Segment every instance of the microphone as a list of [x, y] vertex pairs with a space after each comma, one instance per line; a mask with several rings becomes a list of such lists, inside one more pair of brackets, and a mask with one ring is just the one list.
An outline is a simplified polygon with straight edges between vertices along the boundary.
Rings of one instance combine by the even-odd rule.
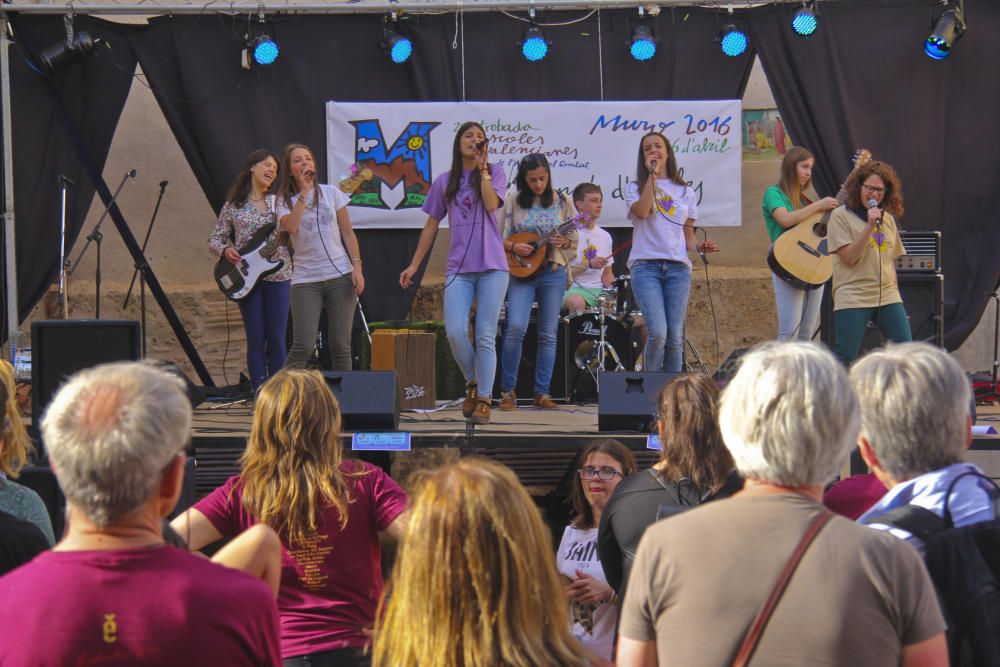
[[128, 172], [127, 173], [128, 177], [133, 178], [135, 178], [137, 174], [137, 170], [133, 168]]
[[[878, 202], [874, 198], [870, 198], [867, 203], [869, 209], [875, 208], [878, 206]], [[876, 226], [880, 227], [882, 222], [882, 217], [885, 213], [883, 211], [876, 222]]]
[[482, 150], [485, 146], [487, 142], [486, 140], [482, 140], [475, 143], [474, 147], [477, 151]]
[[67, 177], [63, 175], [59, 175], [58, 178], [59, 182], [66, 185], [68, 187], [75, 187], [75, 183]]
[[650, 162], [650, 166], [651, 170], [654, 174], [657, 172], [658, 166], [658, 161], [654, 159]]
[[159, 183], [159, 186], [161, 190], [161, 192], [165, 190], [168, 184], [168, 180], [164, 180]]

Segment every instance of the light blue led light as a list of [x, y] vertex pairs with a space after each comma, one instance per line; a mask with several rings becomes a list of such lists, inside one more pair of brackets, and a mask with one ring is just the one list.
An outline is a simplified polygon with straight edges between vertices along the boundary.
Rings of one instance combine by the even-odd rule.
[[253, 51], [254, 59], [257, 64], [264, 65], [269, 65], [275, 62], [279, 55], [279, 49], [276, 43], [269, 37], [258, 38]]
[[734, 26], [728, 26], [724, 29], [721, 41], [721, 47], [723, 52], [726, 56], [735, 57], [743, 54], [746, 50], [748, 46], [748, 37]]

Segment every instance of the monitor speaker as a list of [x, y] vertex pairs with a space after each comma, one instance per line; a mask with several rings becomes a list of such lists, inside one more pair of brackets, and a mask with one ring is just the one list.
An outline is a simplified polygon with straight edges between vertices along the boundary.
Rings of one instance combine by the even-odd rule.
[[399, 396], [397, 392], [397, 376], [395, 371], [324, 371], [323, 375], [328, 385], [333, 392], [340, 406], [343, 422], [342, 427], [344, 431], [383, 430], [398, 430], [400, 411]]
[[681, 373], [665, 372], [603, 372], [598, 375], [598, 431], [635, 431], [647, 433], [655, 429], [656, 400], [661, 387]]

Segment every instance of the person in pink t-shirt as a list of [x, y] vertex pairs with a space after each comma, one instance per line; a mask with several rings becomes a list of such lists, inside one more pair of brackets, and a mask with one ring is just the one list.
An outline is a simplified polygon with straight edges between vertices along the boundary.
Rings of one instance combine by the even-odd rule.
[[320, 372], [284, 369], [264, 383], [257, 399], [251, 432], [242, 461], [242, 471], [175, 520], [172, 526], [195, 550], [261, 522], [275, 529], [283, 544], [278, 606], [281, 623], [281, 652], [285, 665], [367, 665], [366, 649], [382, 592], [379, 532], [396, 538], [402, 530], [407, 497], [400, 487], [380, 469], [364, 462], [344, 458], [340, 440], [341, 410]]
[[278, 616], [272, 593], [260, 580], [165, 544], [161, 524], [179, 499], [184, 471], [184, 448], [190, 436], [191, 408], [183, 381], [165, 371], [140, 363], [118, 363], [96, 367], [77, 374], [57, 393], [42, 422], [42, 434], [68, 507], [68, 532], [54, 548], [0, 579], [0, 663], [14, 665], [253, 665], [280, 665]]

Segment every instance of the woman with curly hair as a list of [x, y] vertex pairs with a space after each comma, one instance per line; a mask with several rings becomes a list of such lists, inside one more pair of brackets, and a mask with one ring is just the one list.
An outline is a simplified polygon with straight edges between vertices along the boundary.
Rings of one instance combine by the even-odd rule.
[[532, 500], [511, 470], [489, 460], [466, 458], [456, 464], [417, 474], [411, 518], [405, 529], [384, 605], [375, 633], [374, 665], [382, 667], [416, 666], [423, 667], [595, 667], [610, 664], [590, 656], [571, 634], [563, 585], [557, 572], [549, 532]]
[[281, 650], [284, 666], [314, 665], [361, 666], [370, 664], [365, 654], [382, 590], [380, 531], [395, 539], [402, 531], [407, 499], [402, 489], [377, 466], [344, 457], [340, 439], [341, 413], [336, 400], [320, 372], [285, 369], [264, 383], [256, 402], [252, 428], [241, 463], [243, 470], [174, 521], [172, 527], [195, 550], [260, 523], [273, 527], [282, 541], [281, 580], [277, 601], [281, 626]]
[[837, 357], [848, 366], [858, 355], [867, 323], [872, 320], [890, 342], [904, 342], [912, 340], [911, 330], [898, 288], [895, 267], [895, 259], [905, 254], [895, 221], [903, 215], [903, 200], [900, 182], [894, 170], [888, 163], [873, 161], [856, 170], [845, 184], [846, 203], [834, 211], [829, 221], [829, 245], [833, 259], [833, 298]]

